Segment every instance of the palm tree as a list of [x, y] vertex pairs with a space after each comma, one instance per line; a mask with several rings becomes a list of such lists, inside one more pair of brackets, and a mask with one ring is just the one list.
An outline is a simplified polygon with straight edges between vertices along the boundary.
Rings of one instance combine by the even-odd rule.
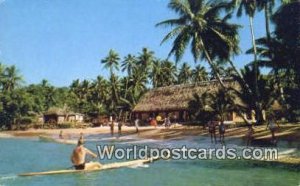
[[178, 83], [181, 84], [190, 83], [191, 81], [192, 74], [192, 70], [190, 66], [185, 62], [186, 63], [183, 63], [179, 71], [178, 78]]
[[211, 119], [212, 115], [209, 108], [209, 94], [208, 92], [204, 92], [204, 93], [200, 95], [199, 94], [195, 94], [194, 93], [193, 98], [188, 104], [189, 113], [198, 121], [202, 122], [204, 124], [208, 122]]
[[103, 66], [108, 69], [109, 69], [111, 75], [113, 74], [113, 70], [115, 69], [117, 70], [119, 69], [118, 64], [119, 66], [119, 61], [120, 59], [118, 53], [117, 53], [113, 50], [111, 49], [109, 52], [108, 56], [101, 60], [101, 63], [105, 65]]
[[203, 66], [198, 65], [195, 67], [196, 68], [192, 70], [192, 79], [193, 83], [196, 83], [197, 84], [203, 81], [208, 81], [208, 74], [206, 70]]
[[149, 74], [149, 77], [151, 80], [153, 88], [157, 88], [162, 75], [161, 60], [159, 59], [155, 59], [152, 64], [152, 66], [151, 70]]
[[[241, 89], [237, 90], [233, 90], [237, 96], [241, 101], [241, 104], [238, 104], [238, 110], [243, 112], [244, 113], [251, 113], [253, 109], [255, 111], [256, 123], [260, 125], [263, 121], [263, 110], [269, 110], [269, 109], [276, 98], [275, 91], [273, 86], [270, 86], [270, 83], [268, 79], [269, 78], [259, 74], [258, 79], [259, 90], [259, 94], [254, 94], [254, 90], [256, 89], [254, 79], [254, 71], [253, 66], [246, 66], [242, 71], [243, 78], [247, 83], [252, 90], [253, 90], [251, 94], [247, 91], [246, 90], [245, 85], [238, 76], [233, 76], [235, 80], [239, 83]], [[257, 102], [259, 101], [260, 105], [258, 108]]]
[[128, 54], [124, 59], [124, 61], [123, 61], [121, 66], [122, 68], [123, 73], [126, 69], [128, 75], [130, 76], [132, 74], [132, 70], [133, 68], [136, 64], [137, 60], [135, 56], [130, 54]]
[[113, 110], [116, 106], [116, 102], [118, 102], [119, 98], [119, 97], [116, 85], [117, 87], [118, 82], [114, 82], [117, 81], [117, 76], [115, 76], [113, 71], [114, 69], [118, 70], [119, 69], [118, 64], [119, 66], [119, 61], [120, 59], [118, 53], [112, 50], [110, 50], [108, 56], [102, 60], [101, 61], [102, 64], [106, 64], [105, 65], [104, 67], [109, 69], [110, 71], [110, 78], [112, 89], [111, 87], [112, 93], [112, 99], [114, 105], [112, 106]]
[[[265, 15], [265, 21], [266, 37], [268, 41], [271, 39], [270, 23], [270, 19], [273, 13], [273, 11], [272, 11], [276, 1], [274, 0], [260, 0], [258, 1], [257, 2], [257, 6], [259, 11], [263, 10]], [[293, 1], [291, 0], [281, 0], [281, 3], [284, 5], [289, 3]]]
[[167, 60], [163, 60], [161, 64], [161, 72], [162, 70], [161, 78], [159, 82], [160, 85], [158, 86], [167, 86], [172, 85], [176, 82], [177, 70], [174, 64], [171, 62]]
[[[255, 89], [253, 90], [255, 94], [259, 94], [258, 86], [258, 74], [259, 72], [257, 58], [257, 49], [255, 39], [253, 23], [253, 19], [255, 14], [256, 9], [258, 8], [256, 0], [232, 0], [231, 5], [234, 7], [238, 7], [237, 14], [238, 17], [241, 17], [243, 13], [244, 10], [247, 16], [248, 14], [250, 26], [251, 36], [253, 51], [254, 58], [253, 62], [254, 74], [254, 79]], [[256, 113], [261, 111], [261, 106], [259, 102], [255, 102], [257, 110], [255, 110]], [[261, 121], [263, 119], [261, 118], [255, 118], [259, 121]], [[251, 90], [252, 89], [248, 86], [250, 88], [245, 88], [249, 90]], [[259, 115], [261, 114], [256, 114], [257, 117], [261, 116]], [[248, 93], [251, 94], [251, 93], [252, 92]]]
[[221, 89], [216, 92], [209, 95], [210, 96], [210, 100], [211, 102], [209, 106], [212, 110], [213, 114], [213, 116], [217, 116], [218, 118], [223, 124], [226, 119], [226, 116], [236, 110], [235, 108], [234, 97], [230, 92], [229, 92]]
[[[189, 0], [172, 0], [168, 5], [168, 7], [179, 15], [179, 18], [166, 20], [157, 24], [157, 26], [162, 26], [160, 25], [176, 27], [163, 38], [162, 43], [168, 40], [175, 38], [173, 42], [173, 46], [168, 56], [174, 54], [177, 62], [181, 59], [186, 48], [191, 42], [191, 49], [195, 62], [199, 59], [205, 59], [209, 64], [213, 71], [217, 71], [214, 61], [216, 59], [224, 60], [229, 59], [232, 54], [236, 54], [239, 52], [238, 43], [239, 42], [238, 35], [238, 25], [228, 23], [227, 21], [231, 16], [230, 14], [220, 17], [220, 12], [228, 7], [228, 3], [219, 2], [211, 3], [204, 0], [193, 1]], [[217, 79], [223, 88], [226, 88], [220, 76], [216, 72]]]
[[5, 68], [4, 75], [4, 90], [6, 91], [10, 91], [14, 90], [16, 86], [18, 86], [21, 81], [22, 81], [22, 77], [18, 74], [18, 71], [14, 65], [13, 66], [7, 67]]
[[138, 65], [142, 66], [145, 70], [149, 70], [147, 69], [150, 68], [152, 65], [154, 58], [154, 52], [149, 50], [150, 49], [144, 48], [143, 48], [141, 53], [139, 53], [138, 60]]

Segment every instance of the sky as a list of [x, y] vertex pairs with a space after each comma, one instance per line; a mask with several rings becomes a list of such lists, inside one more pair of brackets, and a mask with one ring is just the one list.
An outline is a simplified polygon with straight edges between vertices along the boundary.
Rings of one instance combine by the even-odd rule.
[[[171, 42], [160, 45], [161, 40], [170, 30], [170, 28], [160, 27], [155, 27], [155, 23], [171, 18], [176, 18], [176, 14], [167, 8], [168, 0], [0, 0], [0, 63], [7, 65], [16, 65], [24, 80], [24, 84], [40, 83], [43, 79], [47, 79], [52, 85], [59, 86], [68, 86], [76, 79], [84, 80], [82, 79], [94, 80], [99, 74], [108, 78], [108, 71], [104, 69], [100, 61], [107, 56], [110, 49], [117, 51], [122, 59], [127, 53], [138, 55], [144, 46], [155, 52], [155, 56], [164, 59], [167, 57], [171, 47]], [[242, 54], [232, 58], [239, 69], [253, 59], [253, 56], [243, 54], [248, 49], [251, 47], [251, 41], [248, 17], [244, 16], [240, 18], [234, 18], [229, 22], [240, 24], [243, 26], [240, 30], [240, 45]], [[256, 39], [265, 35], [264, 17], [261, 12], [255, 16], [254, 23], [255, 33]], [[187, 62], [194, 67], [195, 63], [189, 50], [187, 50], [181, 62]], [[206, 65], [206, 61], [201, 61], [196, 64]]]

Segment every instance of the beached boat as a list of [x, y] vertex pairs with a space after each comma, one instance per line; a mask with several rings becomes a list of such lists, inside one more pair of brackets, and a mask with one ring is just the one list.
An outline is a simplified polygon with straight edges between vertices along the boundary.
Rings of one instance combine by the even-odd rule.
[[49, 142], [61, 143], [66, 144], [77, 144], [77, 141], [75, 140], [59, 139], [57, 139], [47, 136], [40, 135], [39, 138], [40, 141]]
[[147, 159], [135, 160], [123, 162], [119, 162], [107, 164], [102, 165], [102, 167], [98, 169], [88, 170], [60, 170], [54, 171], [40, 172], [36, 172], [19, 174], [19, 176], [29, 176], [48, 175], [64, 174], [79, 173], [84, 173], [100, 171], [106, 170], [119, 168], [126, 167], [141, 165], [146, 163], [150, 163], [156, 160], [158, 160], [158, 158], [149, 158]]

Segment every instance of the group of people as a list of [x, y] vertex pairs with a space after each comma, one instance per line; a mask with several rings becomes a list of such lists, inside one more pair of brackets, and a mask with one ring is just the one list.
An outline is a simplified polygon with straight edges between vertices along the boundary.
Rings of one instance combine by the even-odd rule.
[[211, 138], [211, 142], [213, 143], [217, 143], [216, 138], [216, 131], [217, 125], [219, 130], [219, 135], [220, 141], [223, 145], [225, 142], [225, 126], [223, 122], [220, 122], [220, 123], [216, 121], [209, 121], [207, 125], [208, 126], [208, 130], [210, 134]]
[[111, 115], [109, 119], [109, 124], [112, 137], [114, 134], [114, 130], [115, 124], [117, 121], [118, 127], [118, 134], [121, 135], [122, 131], [122, 125], [123, 125], [121, 121], [119, 121], [116, 119], [114, 119]]
[[[219, 137], [221, 144], [224, 144], [225, 142], [225, 134], [226, 128], [224, 124], [224, 122], [213, 121], [209, 121], [207, 124], [209, 133], [210, 133], [211, 141], [213, 143], [217, 143], [216, 138], [216, 130], [217, 126], [219, 130]], [[269, 129], [271, 133], [272, 139], [271, 137], [271, 142], [274, 146], [277, 142], [275, 135], [276, 130], [281, 127], [275, 121], [274, 116], [270, 116], [268, 119], [267, 128], [265, 129]], [[251, 145], [253, 138], [254, 130], [252, 125], [250, 124], [249, 123], [248, 128], [246, 135], [247, 146]]]

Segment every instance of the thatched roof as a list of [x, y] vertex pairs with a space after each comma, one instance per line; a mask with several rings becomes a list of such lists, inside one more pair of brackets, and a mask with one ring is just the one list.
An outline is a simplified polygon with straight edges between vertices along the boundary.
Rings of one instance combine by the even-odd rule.
[[[213, 81], [207, 81], [196, 84], [180, 85], [176, 85], [164, 87], [153, 89], [149, 91], [141, 98], [139, 102], [135, 107], [133, 111], [136, 112], [149, 112], [172, 111], [187, 110], [189, 101], [193, 99], [194, 94], [202, 94], [207, 91], [212, 92], [216, 91], [220, 88], [220, 84], [215, 80]], [[223, 80], [225, 85], [229, 87], [237, 87], [238, 83], [234, 81], [230, 80]]]
[[49, 110], [44, 113], [44, 115], [54, 115], [61, 116], [70, 115], [68, 116], [73, 115], [82, 115], [84, 114], [76, 113], [75, 113], [71, 111], [66, 111], [65, 109], [54, 107], [50, 108]]

